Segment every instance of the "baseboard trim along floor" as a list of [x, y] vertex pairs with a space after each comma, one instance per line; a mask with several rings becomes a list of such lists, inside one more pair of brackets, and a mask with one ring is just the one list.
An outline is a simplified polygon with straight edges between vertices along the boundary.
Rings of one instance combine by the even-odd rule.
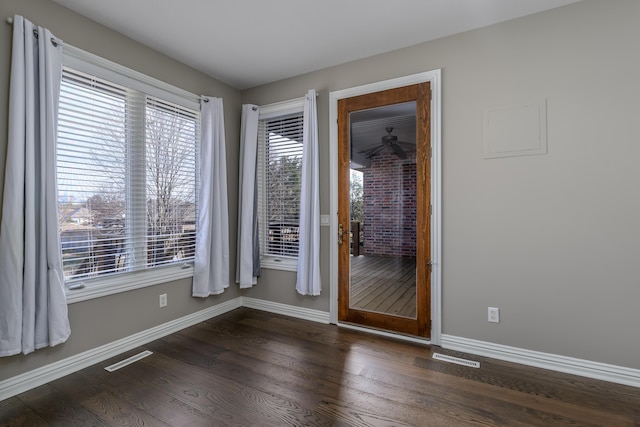
[[560, 372], [636, 387], [640, 387], [640, 370], [608, 364], [591, 361], [514, 347], [443, 334], [441, 340], [442, 347], [448, 349], [475, 355], [487, 357]]
[[[304, 308], [246, 297], [240, 297], [166, 323], [96, 348], [33, 370], [0, 382], [0, 401], [85, 368], [133, 349], [139, 346], [241, 307], [245, 307], [326, 324], [330, 324], [330, 313], [317, 310]], [[640, 388], [640, 370], [513, 347], [443, 334], [441, 342], [443, 348], [486, 357], [587, 377]]]
[[16, 376], [0, 382], [0, 401], [47, 383], [100, 362], [130, 350], [188, 327], [241, 307], [241, 299], [237, 298], [163, 324], [110, 343], [101, 346]]

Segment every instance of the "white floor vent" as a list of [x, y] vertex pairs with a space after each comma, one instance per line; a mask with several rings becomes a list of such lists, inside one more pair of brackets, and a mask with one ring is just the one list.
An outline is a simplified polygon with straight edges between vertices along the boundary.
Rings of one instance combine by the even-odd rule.
[[144, 358], [154, 353], [147, 350], [123, 360], [114, 364], [104, 368], [107, 372], [113, 372], [124, 367]]
[[476, 361], [469, 360], [455, 357], [438, 353], [433, 353], [433, 358], [436, 359], [452, 363], [475, 368], [480, 368], [480, 363]]

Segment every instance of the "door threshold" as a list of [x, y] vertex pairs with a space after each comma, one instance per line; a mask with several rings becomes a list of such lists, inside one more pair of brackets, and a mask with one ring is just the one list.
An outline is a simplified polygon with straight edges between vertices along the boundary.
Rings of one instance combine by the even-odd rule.
[[339, 327], [358, 331], [387, 337], [420, 344], [428, 345], [432, 344], [430, 339], [418, 337], [413, 335], [403, 334], [402, 333], [389, 331], [371, 327], [354, 324], [352, 323], [338, 322], [337, 325]]

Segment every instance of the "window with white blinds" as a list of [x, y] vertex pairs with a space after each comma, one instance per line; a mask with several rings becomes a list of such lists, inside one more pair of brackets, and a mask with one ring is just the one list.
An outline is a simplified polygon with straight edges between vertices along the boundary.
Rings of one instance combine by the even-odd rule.
[[299, 236], [299, 218], [302, 154], [303, 120], [303, 113], [302, 110], [270, 118], [260, 119], [259, 124], [259, 148], [258, 171], [260, 176], [259, 183], [259, 209], [262, 255], [277, 257], [290, 257], [294, 258], [298, 256]]
[[66, 67], [64, 67], [59, 103], [57, 161], [59, 226], [62, 249], [64, 274], [66, 282], [148, 269], [168, 264], [185, 262], [194, 256], [197, 211], [196, 186], [196, 149], [199, 136], [199, 112], [127, 87]]

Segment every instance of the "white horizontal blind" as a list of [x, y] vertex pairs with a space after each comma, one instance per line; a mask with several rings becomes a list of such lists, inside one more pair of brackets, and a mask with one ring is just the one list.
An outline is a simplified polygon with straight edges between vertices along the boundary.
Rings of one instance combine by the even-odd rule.
[[84, 73], [64, 67], [59, 107], [57, 159], [59, 221], [65, 281], [138, 270], [193, 258], [196, 224], [196, 142], [199, 137], [199, 113]]
[[303, 116], [302, 111], [259, 121], [259, 134], [260, 154], [258, 171], [262, 179], [260, 193], [260, 201], [259, 206], [261, 222], [260, 227], [263, 254], [272, 256], [297, 257], [299, 240], [299, 213], [302, 157]]
[[192, 259], [194, 255], [196, 232], [196, 138], [199, 134], [199, 113], [156, 98], [148, 97], [146, 112], [146, 187], [147, 209], [147, 232], [148, 264], [152, 266], [170, 262], [176, 259]]

